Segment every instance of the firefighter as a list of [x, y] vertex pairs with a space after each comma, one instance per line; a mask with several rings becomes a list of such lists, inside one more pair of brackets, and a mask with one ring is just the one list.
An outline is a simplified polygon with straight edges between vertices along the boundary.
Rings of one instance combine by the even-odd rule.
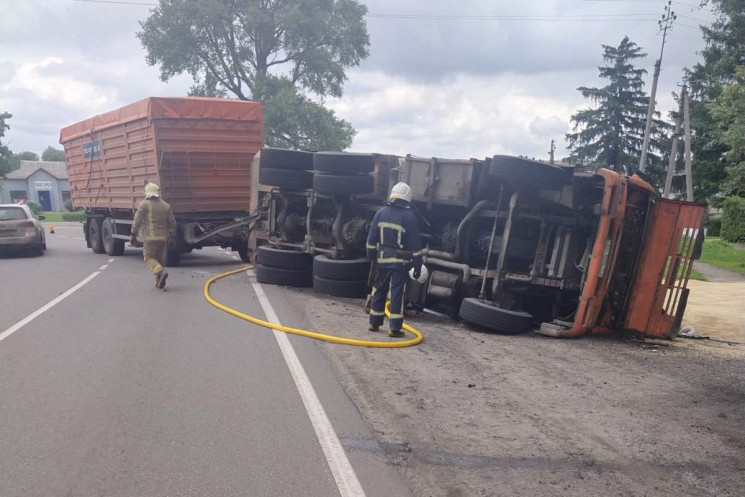
[[372, 260], [373, 267], [377, 266], [377, 274], [374, 280], [370, 305], [369, 331], [378, 331], [384, 320], [384, 309], [387, 296], [390, 288], [390, 316], [388, 337], [400, 337], [404, 335], [402, 330], [405, 292], [406, 272], [409, 267], [413, 267], [413, 277], [418, 278], [421, 272], [422, 262], [422, 251], [419, 227], [415, 215], [410, 211], [411, 189], [406, 183], [400, 182], [394, 186], [388, 200], [388, 205], [380, 209], [373, 218], [366, 245], [368, 259]]
[[160, 289], [164, 289], [168, 275], [164, 266], [164, 254], [167, 244], [169, 248], [175, 248], [176, 222], [170, 205], [160, 198], [160, 190], [157, 184], [148, 182], [145, 186], [145, 199], [138, 206], [131, 229], [130, 244], [137, 245], [136, 233], [143, 227], [143, 256], [146, 264], [155, 277], [155, 286]]

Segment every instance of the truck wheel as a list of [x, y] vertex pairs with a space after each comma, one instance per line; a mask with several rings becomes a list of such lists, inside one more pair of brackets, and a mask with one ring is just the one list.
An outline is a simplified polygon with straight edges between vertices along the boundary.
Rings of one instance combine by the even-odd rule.
[[309, 171], [298, 171], [286, 169], [270, 168], [261, 168], [259, 171], [259, 182], [264, 185], [295, 190], [305, 190], [313, 187], [313, 173]]
[[275, 148], [262, 148], [260, 155], [260, 168], [271, 168], [291, 170], [309, 170], [313, 168], [313, 154], [309, 152]]
[[366, 174], [372, 172], [375, 166], [375, 156], [371, 154], [348, 153], [338, 152], [318, 152], [313, 154], [313, 168], [317, 171], [344, 175], [357, 174]]
[[281, 249], [266, 245], [258, 247], [256, 258], [257, 264], [274, 268], [287, 269], [299, 269], [308, 270], [312, 265], [312, 255], [307, 253], [294, 250]]
[[353, 298], [363, 299], [368, 292], [367, 283], [367, 279], [363, 280], [338, 280], [325, 278], [313, 275], [313, 289], [318, 292], [338, 297]]
[[370, 267], [370, 261], [365, 258], [361, 258], [346, 260], [336, 260], [324, 255], [318, 255], [313, 260], [313, 275], [321, 278], [340, 281], [364, 280], [366, 281], [369, 275]]
[[459, 312], [459, 316], [468, 323], [476, 325], [486, 329], [500, 334], [511, 335], [524, 333], [530, 330], [533, 326], [533, 316], [526, 312], [503, 309], [489, 302], [482, 302], [475, 298], [466, 298], [462, 302]]
[[102, 219], [95, 217], [89, 219], [88, 224], [88, 235], [91, 248], [94, 253], [99, 254], [103, 254], [105, 251], [103, 244], [102, 233]]
[[534, 186], [541, 189], [554, 190], [561, 190], [564, 185], [571, 181], [572, 175], [570, 170], [557, 166], [533, 160], [510, 156], [499, 155], [495, 155], [492, 159], [489, 169], [489, 175], [494, 178], [503, 179], [513, 183], [522, 183]]
[[278, 268], [259, 264], [255, 267], [256, 279], [261, 283], [300, 287], [308, 287], [312, 286], [312, 272], [308, 269], [294, 269]]
[[102, 242], [106, 253], [111, 256], [121, 256], [124, 252], [125, 247], [124, 240], [117, 239], [113, 237], [115, 230], [114, 225], [109, 218], [105, 218], [102, 224]]
[[349, 175], [327, 174], [318, 173], [313, 176], [313, 189], [320, 193], [325, 194], [358, 195], [368, 194], [374, 192], [374, 178], [369, 175]]

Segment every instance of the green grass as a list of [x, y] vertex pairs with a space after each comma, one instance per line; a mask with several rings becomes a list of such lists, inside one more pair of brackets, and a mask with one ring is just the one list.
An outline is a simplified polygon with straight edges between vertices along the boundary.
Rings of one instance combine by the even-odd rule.
[[62, 218], [63, 212], [42, 212], [42, 215], [46, 217], [45, 218], [44, 222], [62, 222], [63, 220]]
[[740, 250], [720, 238], [707, 238], [704, 242], [702, 253], [700, 261], [709, 264], [732, 271], [745, 274], [745, 250]]
[[703, 274], [696, 270], [696, 269], [692, 268], [691, 271], [689, 279], [693, 280], [704, 281], [708, 281], [708, 280]]

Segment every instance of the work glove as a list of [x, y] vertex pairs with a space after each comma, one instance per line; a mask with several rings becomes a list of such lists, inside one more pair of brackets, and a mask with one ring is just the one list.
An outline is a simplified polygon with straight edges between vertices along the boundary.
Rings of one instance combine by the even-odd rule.
[[413, 278], [414, 280], [418, 279], [421, 275], [421, 264], [417, 264], [419, 265], [415, 265], [413, 269]]
[[138, 245], [137, 244], [137, 240], [135, 235], [133, 234], [131, 234], [130, 237], [130, 244], [134, 246]]
[[176, 247], [176, 242], [175, 238], [171, 237], [168, 240], [168, 248], [173, 249]]

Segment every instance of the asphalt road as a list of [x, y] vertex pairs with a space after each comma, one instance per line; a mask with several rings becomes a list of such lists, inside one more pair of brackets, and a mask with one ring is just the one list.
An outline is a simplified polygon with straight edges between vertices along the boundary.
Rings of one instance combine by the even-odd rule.
[[[43, 257], [0, 257], [0, 496], [305, 496], [363, 495], [372, 496], [407, 496], [410, 492], [382, 454], [345, 448], [335, 455], [328, 447], [343, 441], [374, 438], [334, 376], [321, 351], [312, 340], [291, 336], [289, 341], [309, 379], [319, 404], [315, 409], [302, 394], [273, 332], [235, 318], [207, 304], [201, 292], [208, 277], [240, 266], [236, 255], [213, 248], [183, 255], [181, 267], [170, 269], [167, 291], [157, 291], [137, 249], [128, 248], [121, 258], [94, 254], [85, 246], [80, 225], [58, 226], [47, 238], [48, 250]], [[263, 318], [265, 314], [249, 277], [243, 273], [215, 283], [212, 296], [226, 305]], [[282, 324], [304, 327], [308, 322], [281, 287], [262, 287]], [[319, 405], [331, 424], [330, 432], [316, 423]]]

